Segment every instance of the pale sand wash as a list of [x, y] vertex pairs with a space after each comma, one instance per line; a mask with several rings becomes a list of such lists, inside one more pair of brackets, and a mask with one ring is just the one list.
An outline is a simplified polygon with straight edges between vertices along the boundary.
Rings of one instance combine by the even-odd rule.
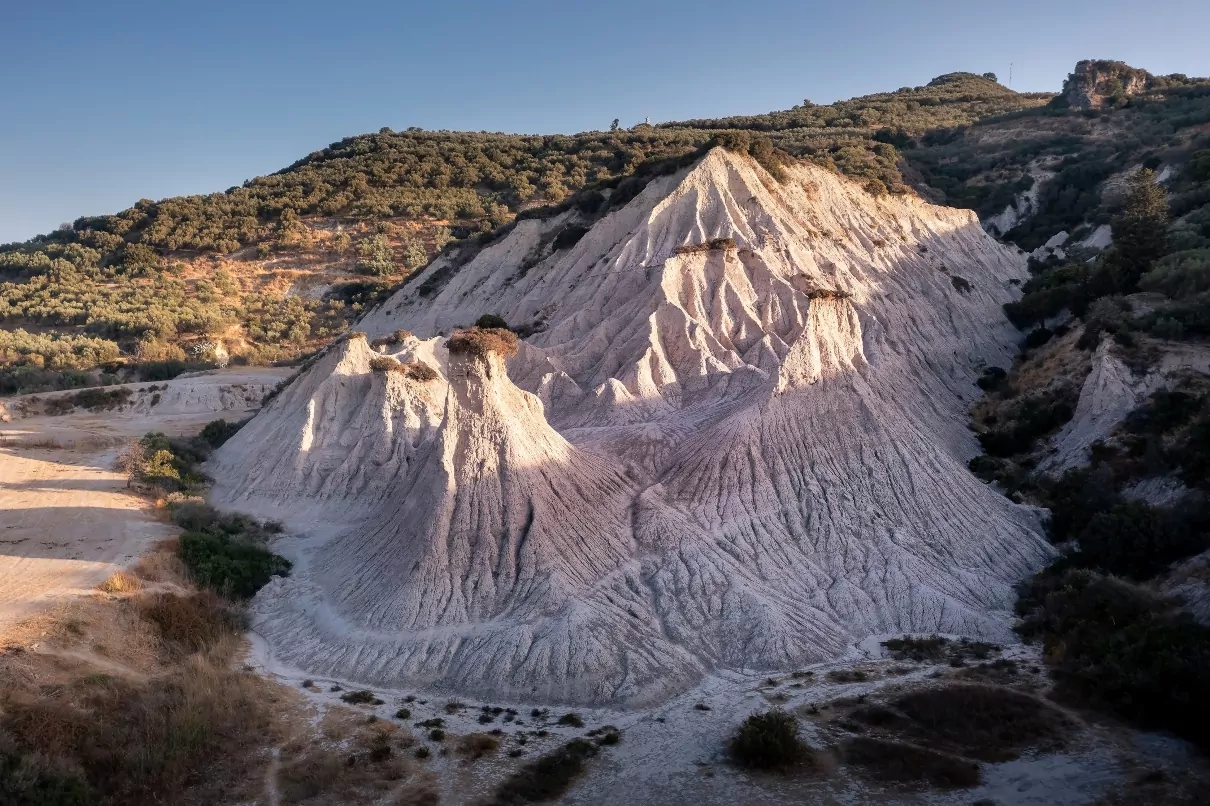
[[[295, 574], [269, 585], [253, 603], [255, 625], [280, 661], [316, 674], [384, 686], [431, 686], [482, 698], [641, 705], [672, 697], [716, 669], [782, 669], [833, 658], [871, 634], [938, 631], [1008, 641], [1014, 583], [1050, 557], [1034, 511], [1013, 504], [974, 478], [964, 465], [978, 450], [968, 424], [975, 379], [985, 363], [1008, 365], [1019, 337], [1000, 310], [1026, 272], [1023, 259], [982, 232], [973, 213], [928, 205], [914, 198], [873, 198], [846, 179], [813, 167], [795, 167], [780, 184], [749, 160], [716, 149], [689, 170], [655, 180], [635, 200], [601, 220], [571, 249], [551, 253], [551, 240], [576, 214], [520, 223], [425, 299], [417, 289], [446, 263], [438, 260], [360, 325], [374, 338], [402, 328], [417, 334], [391, 353], [402, 360], [421, 358], [443, 374], [428, 384], [368, 370], [374, 351], [359, 337], [335, 345], [220, 451], [211, 467], [220, 504], [284, 519], [293, 534], [276, 545], [296, 562]], [[492, 311], [515, 325], [545, 324], [508, 363], [447, 356], [439, 336]], [[676, 255], [676, 246], [732, 237], [740, 248]]]

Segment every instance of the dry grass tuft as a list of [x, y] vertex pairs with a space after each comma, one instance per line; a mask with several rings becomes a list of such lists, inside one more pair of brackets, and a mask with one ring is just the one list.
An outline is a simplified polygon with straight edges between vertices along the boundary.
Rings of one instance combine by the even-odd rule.
[[117, 594], [131, 593], [142, 589], [143, 585], [138, 577], [125, 571], [118, 571], [113, 574], [100, 585], [98, 589], [104, 593]]
[[377, 722], [367, 726], [363, 720], [361, 729], [347, 745], [334, 745], [318, 742], [297, 744], [286, 748], [286, 756], [278, 770], [277, 783], [282, 802], [288, 804], [307, 803], [313, 805], [379, 802], [384, 795], [412, 774], [412, 765], [404, 760], [402, 751], [414, 745], [416, 741], [409, 732], [399, 730], [389, 723]]
[[381, 373], [393, 371], [402, 371], [402, 364], [397, 359], [387, 356], [376, 356], [370, 360], [369, 364], [371, 371]]
[[155, 594], [141, 600], [137, 603], [143, 617], [156, 626], [162, 639], [170, 649], [186, 653], [203, 651], [214, 647], [225, 638], [237, 636], [242, 626], [240, 619], [226, 600], [212, 592], [197, 592], [189, 595], [180, 596], [168, 593]]
[[389, 806], [437, 806], [440, 802], [440, 795], [434, 782], [428, 779], [411, 782], [396, 793], [386, 802]]
[[402, 365], [401, 371], [408, 379], [422, 382], [426, 382], [438, 379], [440, 377], [437, 371], [423, 362], [419, 361], [413, 361]]
[[[0, 793], [18, 803], [131, 805], [172, 803], [195, 804], [246, 799], [242, 788], [265, 758], [262, 750], [277, 739], [278, 721], [274, 711], [283, 701], [277, 686], [257, 676], [229, 669], [235, 641], [209, 645], [207, 652], [184, 655], [174, 646], [175, 661], [165, 666], [154, 651], [162, 628], [147, 613], [177, 613], [173, 606], [155, 598], [149, 611], [145, 602], [98, 598], [81, 602], [55, 616], [63, 630], [42, 619], [44, 649], [38, 652], [7, 653], [0, 657], [0, 753], [4, 766], [25, 771], [0, 785]], [[224, 633], [225, 621], [211, 629], [197, 628], [192, 618], [182, 622], [175, 615], [165, 623], [185, 625], [183, 639], [205, 644], [198, 636]], [[49, 791], [70, 793], [57, 800], [37, 800]], [[189, 613], [216, 611], [187, 604]]]
[[807, 292], [807, 296], [813, 300], [846, 300], [852, 297], [851, 293], [843, 290], [823, 288], [817, 288]]
[[486, 733], [473, 733], [465, 736], [459, 741], [457, 750], [461, 754], [469, 756], [472, 760], [480, 758], [489, 753], [495, 752], [500, 747], [500, 740], [496, 737]]
[[505, 358], [511, 357], [516, 354], [519, 340], [516, 334], [506, 329], [472, 327], [468, 329], [456, 331], [447, 339], [446, 346], [451, 354], [463, 354], [484, 358], [493, 353]]
[[178, 554], [178, 540], [175, 538], [157, 543], [150, 552], [143, 555], [130, 570], [142, 581], [154, 583], [167, 583], [183, 586], [188, 578], [188, 572]]
[[371, 359], [370, 367], [373, 372], [383, 373], [392, 372], [400, 373], [410, 380], [425, 382], [437, 379], [440, 375], [437, 371], [420, 361], [414, 361], [403, 363], [390, 356], [380, 356]]

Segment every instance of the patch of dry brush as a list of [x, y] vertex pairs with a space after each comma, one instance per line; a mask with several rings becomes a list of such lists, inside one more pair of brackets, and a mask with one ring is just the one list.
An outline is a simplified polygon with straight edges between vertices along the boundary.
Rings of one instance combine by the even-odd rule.
[[[101, 594], [73, 602], [9, 631], [8, 645], [0, 655], [0, 780], [0, 802], [139, 806], [143, 804], [205, 804], [255, 798], [269, 747], [282, 739], [285, 714], [294, 713], [294, 693], [235, 665], [244, 647], [241, 622], [230, 603], [215, 595], [196, 591], [171, 562], [155, 562], [155, 555], [172, 551], [169, 543], [143, 562], [156, 570], [157, 593], [141, 589], [147, 580], [122, 581], [122, 597]], [[54, 792], [55, 800], [36, 800]]]
[[712, 251], [720, 251], [733, 250], [737, 248], [737, 243], [732, 237], [722, 237], [713, 239], [697, 244], [687, 244], [679, 246], [674, 249], [674, 254], [679, 255], [684, 255], [704, 253]]
[[401, 362], [391, 356], [380, 356], [371, 359], [370, 366], [372, 371], [381, 373], [390, 372], [400, 373], [410, 380], [421, 382], [426, 382], [437, 379], [439, 375], [437, 371], [421, 361]]
[[503, 358], [509, 358], [516, 354], [519, 340], [516, 334], [506, 329], [470, 327], [472, 328], [456, 331], [447, 339], [446, 346], [451, 354], [471, 355], [480, 358], [484, 358], [493, 353]]

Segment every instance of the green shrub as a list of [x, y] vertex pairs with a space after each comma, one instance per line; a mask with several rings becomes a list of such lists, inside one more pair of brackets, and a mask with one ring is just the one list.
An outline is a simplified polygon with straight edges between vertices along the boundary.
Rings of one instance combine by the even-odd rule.
[[1168, 255], [1159, 260], [1151, 270], [1140, 279], [1139, 286], [1144, 291], [1160, 292], [1173, 299], [1184, 299], [1210, 290], [1210, 247], [1183, 251]]
[[798, 721], [793, 715], [778, 709], [750, 715], [742, 724], [728, 746], [729, 755], [738, 764], [745, 767], [764, 769], [783, 769], [810, 761], [812, 757], [811, 749], [798, 737]]
[[1074, 388], [1062, 387], [1023, 396], [1006, 409], [1001, 419], [994, 427], [977, 436], [986, 453], [992, 456], [1009, 457], [1031, 451], [1038, 439], [1058, 429], [1073, 417], [1079, 394]]
[[509, 325], [503, 317], [495, 314], [484, 314], [476, 320], [475, 327], [482, 329], [495, 329], [510, 330]]
[[113, 409], [125, 404], [129, 401], [133, 394], [129, 388], [120, 387], [118, 388], [94, 388], [84, 389], [71, 396], [75, 405], [93, 412]]
[[223, 419], [219, 419], [210, 422], [205, 425], [200, 433], [200, 438], [212, 448], [216, 449], [221, 446], [239, 431], [246, 421], [236, 422], [229, 422]]
[[[552, 248], [557, 251], [569, 249], [581, 240], [590, 229], [584, 226], [570, 225], [563, 229], [557, 234], [552, 243]], [[580, 204], [587, 206], [593, 206], [587, 197], [581, 199]], [[600, 203], [598, 200], [589, 212], [594, 212], [599, 207]], [[600, 196], [599, 192], [595, 195]]]
[[1024, 585], [1018, 608], [1023, 617], [1018, 630], [1028, 640], [1041, 640], [1061, 694], [1103, 707], [1146, 728], [1169, 730], [1204, 747], [1210, 747], [1210, 703], [1204, 695], [1210, 688], [1210, 630], [1179, 609], [1178, 604], [1121, 581], [1083, 569], [1041, 573]]
[[1024, 342], [1024, 346], [1029, 349], [1033, 349], [1041, 346], [1049, 342], [1055, 333], [1049, 328], [1042, 326], [1032, 329], [1026, 336]]
[[1048, 528], [1050, 539], [1055, 543], [1062, 543], [1075, 538], [1095, 514], [1113, 508], [1121, 499], [1117, 492], [1113, 473], [1107, 466], [1094, 468], [1077, 468], [1069, 470], [1057, 480], [1044, 482], [1043, 490], [1044, 502], [1051, 512]]
[[358, 244], [357, 249], [360, 258], [357, 262], [355, 267], [358, 273], [374, 276], [384, 276], [398, 273], [398, 267], [395, 262], [393, 248], [385, 235], [377, 234]]
[[1003, 368], [992, 366], [986, 368], [981, 375], [976, 381], [976, 385], [985, 391], [991, 391], [999, 387], [1006, 379], [1007, 373]]
[[1146, 580], [1161, 572], [1172, 562], [1194, 555], [1210, 546], [1206, 533], [1190, 529], [1187, 519], [1175, 517], [1173, 512], [1138, 501], [1125, 501], [1114, 505], [1111, 509], [1094, 514], [1078, 535], [1078, 550], [1072, 559], [1076, 565], [1138, 580]]
[[551, 802], [563, 795], [582, 772], [586, 761], [600, 752], [596, 744], [582, 739], [576, 739], [527, 763], [503, 781], [497, 788], [490, 803], [494, 806], [517, 806], [521, 804]]
[[225, 595], [237, 598], [250, 598], [275, 575], [286, 576], [291, 568], [291, 563], [260, 545], [243, 538], [220, 533], [202, 532], [186, 532], [179, 538], [179, 553], [192, 578], [200, 585]]
[[158, 450], [148, 458], [141, 469], [141, 474], [144, 479], [153, 483], [170, 481], [179, 482], [181, 477], [179, 471], [174, 464], [174, 456], [169, 450]]

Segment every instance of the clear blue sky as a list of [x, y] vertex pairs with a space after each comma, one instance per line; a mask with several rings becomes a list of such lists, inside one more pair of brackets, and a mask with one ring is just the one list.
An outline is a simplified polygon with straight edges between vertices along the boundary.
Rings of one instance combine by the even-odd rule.
[[115, 212], [140, 199], [220, 190], [281, 167], [340, 138], [389, 126], [547, 133], [604, 129], [615, 116], [628, 126], [649, 116], [656, 121], [786, 109], [806, 97], [818, 103], [921, 83], [950, 70], [993, 71], [1020, 90], [1055, 90], [1079, 58], [1116, 58], [1158, 73], [1210, 74], [1210, 3], [1200, 0], [1020, 0], [1016, 2], [865, 0], [810, 2], [787, 0], [603, 0], [599, 2], [498, 2], [332, 0], [295, 2], [4, 0], [0, 61], [0, 243], [25, 239], [82, 215]]

